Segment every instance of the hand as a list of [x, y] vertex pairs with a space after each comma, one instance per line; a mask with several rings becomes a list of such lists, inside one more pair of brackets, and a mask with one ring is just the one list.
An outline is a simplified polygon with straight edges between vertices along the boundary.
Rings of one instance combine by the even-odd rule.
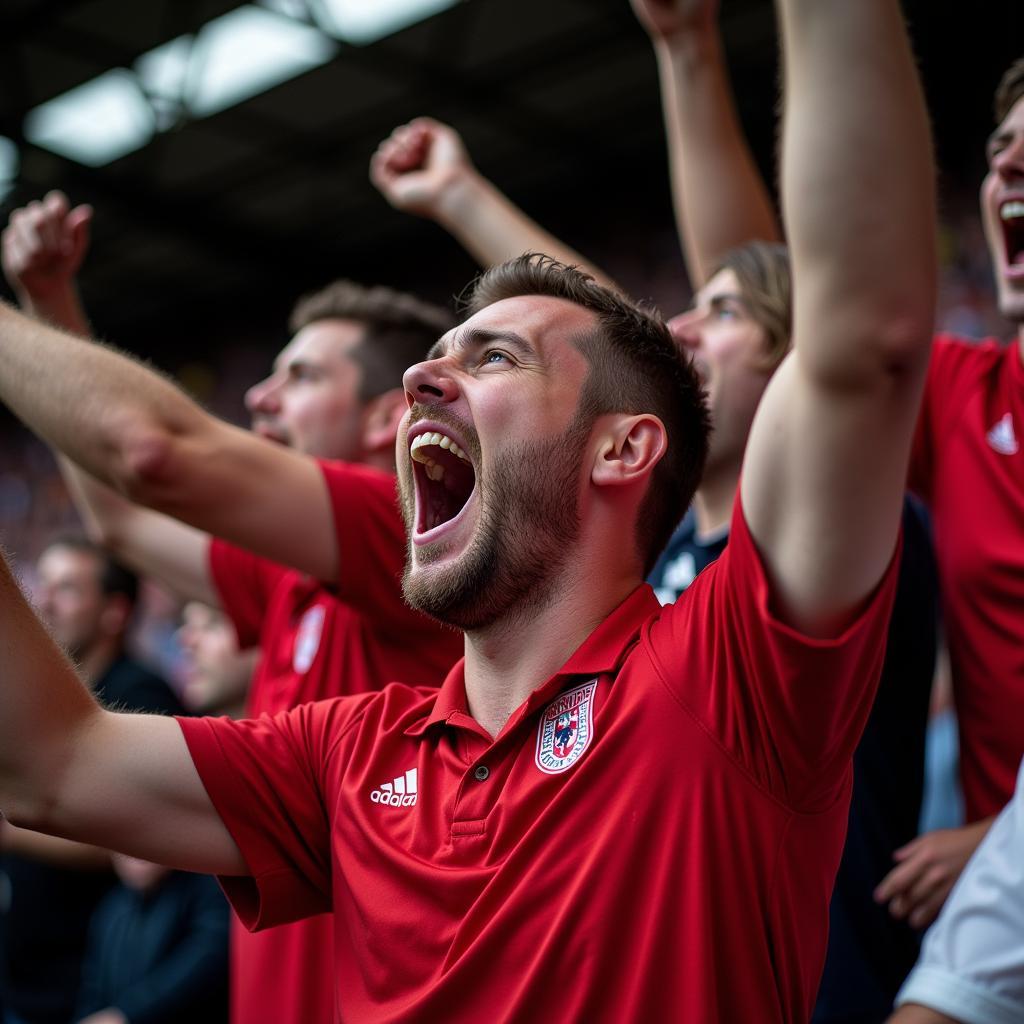
[[898, 863], [875, 889], [874, 898], [879, 903], [889, 902], [889, 911], [896, 919], [906, 919], [913, 928], [925, 928], [935, 920], [953, 886], [994, 820], [990, 818], [960, 828], [936, 830], [918, 837], [894, 852], [893, 857]]
[[38, 304], [50, 300], [55, 294], [73, 288], [75, 277], [88, 248], [89, 229], [93, 213], [91, 206], [83, 205], [71, 209], [65, 194], [52, 190], [41, 202], [37, 201], [13, 212], [8, 225], [2, 235], [2, 265], [5, 276], [23, 303]]
[[103, 1010], [98, 1011], [79, 1021], [79, 1024], [129, 1024], [127, 1017], [119, 1009], [111, 1007]]
[[445, 201], [452, 189], [473, 175], [474, 169], [458, 133], [449, 126], [428, 118], [420, 118], [397, 128], [378, 148], [371, 160], [370, 179], [392, 206], [403, 211], [438, 219]]
[[644, 28], [654, 40], [669, 40], [693, 32], [710, 30], [715, 26], [718, 4], [718, 0], [631, 0], [633, 9]]

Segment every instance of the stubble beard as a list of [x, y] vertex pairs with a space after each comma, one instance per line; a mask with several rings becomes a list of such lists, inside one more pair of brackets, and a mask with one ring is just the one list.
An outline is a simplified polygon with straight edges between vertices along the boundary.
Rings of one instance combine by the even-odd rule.
[[[419, 567], [413, 571], [411, 541], [403, 581], [403, 592], [408, 603], [443, 623], [471, 632], [484, 629], [503, 619], [526, 616], [547, 604], [558, 576], [580, 532], [578, 491], [581, 455], [588, 441], [592, 419], [577, 417], [563, 435], [554, 439], [521, 443], [498, 454], [487, 481], [478, 475], [479, 524], [469, 550], [449, 565], [433, 569], [429, 566], [445, 556], [444, 548], [417, 554]], [[402, 505], [410, 537], [415, 516], [410, 489], [404, 488]]]

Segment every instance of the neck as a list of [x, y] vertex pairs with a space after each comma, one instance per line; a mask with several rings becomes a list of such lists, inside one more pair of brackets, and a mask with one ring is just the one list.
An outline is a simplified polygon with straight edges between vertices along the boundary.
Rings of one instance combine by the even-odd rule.
[[108, 640], [101, 640], [94, 644], [76, 659], [76, 664], [80, 675], [90, 688], [102, 677], [121, 653], [121, 646], [119, 642]]
[[1019, 354], [1022, 362], [1024, 362], [1024, 322], [1022, 322], [1018, 324], [1017, 333], [1017, 341]]
[[[544, 602], [527, 609], [517, 609], [485, 629], [466, 634], [465, 681], [469, 713], [493, 736], [497, 736], [513, 712], [540, 686], [555, 674], [597, 626], [633, 591], [640, 581], [635, 572], [622, 574], [619, 578], [597, 581], [585, 572], [567, 570]], [[600, 561], [574, 560], [573, 566], [600, 565]]]
[[694, 511], [698, 536], [705, 536], [727, 527], [731, 520], [732, 511], [739, 483], [740, 465], [736, 464], [706, 470], [694, 498]]

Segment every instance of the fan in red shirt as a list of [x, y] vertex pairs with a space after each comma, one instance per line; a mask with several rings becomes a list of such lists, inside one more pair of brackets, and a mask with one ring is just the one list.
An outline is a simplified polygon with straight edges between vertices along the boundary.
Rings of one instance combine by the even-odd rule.
[[[183, 596], [223, 607], [244, 646], [260, 646], [261, 657], [250, 686], [245, 712], [251, 716], [287, 710], [304, 702], [374, 689], [392, 679], [438, 684], [462, 651], [460, 638], [409, 607], [402, 599], [400, 584], [406, 537], [398, 510], [394, 471], [394, 437], [404, 404], [401, 375], [452, 323], [446, 312], [385, 288], [369, 289], [339, 281], [299, 302], [290, 321], [294, 337], [278, 357], [272, 374], [246, 395], [257, 439], [186, 406], [181, 415], [192, 429], [183, 433], [148, 409], [150, 444], [165, 447], [155, 479], [172, 517], [126, 500], [65, 459], [60, 463], [83, 516], [95, 535], [133, 566], [164, 581]], [[333, 954], [329, 919], [321, 917], [254, 936], [234, 922], [231, 955], [231, 1016], [240, 1024], [317, 1024], [333, 1017]], [[84, 337], [90, 332], [76, 292], [75, 275], [85, 251], [91, 209], [69, 209], [64, 196], [56, 193], [13, 214], [3, 240], [4, 269], [25, 308]], [[283, 445], [307, 456], [291, 480], [275, 475]], [[133, 435], [125, 431], [104, 465], [108, 473], [132, 466], [124, 447]], [[105, 403], [105, 416], [122, 415], [118, 396]], [[110, 481], [129, 493], [133, 484], [115, 476]], [[274, 558], [263, 557], [222, 538], [230, 538]], [[160, 507], [145, 490], [135, 496]]]
[[[771, 380], [757, 414], [727, 552], [671, 610], [662, 611], [642, 580], [699, 481], [707, 440], [706, 410], [695, 371], [683, 361], [662, 321], [575, 271], [541, 257], [525, 257], [490, 271], [477, 286], [469, 318], [405, 376], [408, 410], [398, 436], [398, 468], [410, 545], [403, 587], [409, 601], [465, 632], [465, 657], [439, 689], [398, 684], [246, 722], [199, 720], [195, 725], [102, 711], [76, 683], [7, 576], [0, 576], [0, 635], [9, 683], [0, 687], [0, 803], [15, 821], [222, 875], [240, 914], [255, 926], [332, 910], [337, 948], [338, 1019], [390, 1021], [571, 1020], [806, 1020], [824, 955], [829, 893], [841, 851], [851, 783], [850, 759], [873, 697], [891, 600], [904, 474], [929, 353], [935, 279], [933, 178], [926, 119], [896, 0], [781, 0], [787, 83], [784, 188], [796, 286], [794, 351]], [[150, 408], [162, 392], [141, 368], [0, 309], [0, 396], [36, 428], [86, 463], [99, 433], [39, 362], [69, 377], [90, 367]]]

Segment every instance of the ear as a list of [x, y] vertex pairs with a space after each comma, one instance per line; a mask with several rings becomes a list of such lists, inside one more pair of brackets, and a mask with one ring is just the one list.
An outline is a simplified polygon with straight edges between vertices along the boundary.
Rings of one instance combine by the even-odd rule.
[[650, 414], [629, 415], [617, 414], [605, 418], [598, 430], [598, 441], [591, 474], [592, 482], [600, 486], [615, 486], [634, 483], [648, 479], [654, 467], [667, 451], [668, 442], [666, 429], [660, 419]]
[[364, 408], [362, 418], [362, 450], [368, 454], [384, 451], [393, 451], [399, 424], [407, 408], [404, 388], [394, 388], [371, 400]]

